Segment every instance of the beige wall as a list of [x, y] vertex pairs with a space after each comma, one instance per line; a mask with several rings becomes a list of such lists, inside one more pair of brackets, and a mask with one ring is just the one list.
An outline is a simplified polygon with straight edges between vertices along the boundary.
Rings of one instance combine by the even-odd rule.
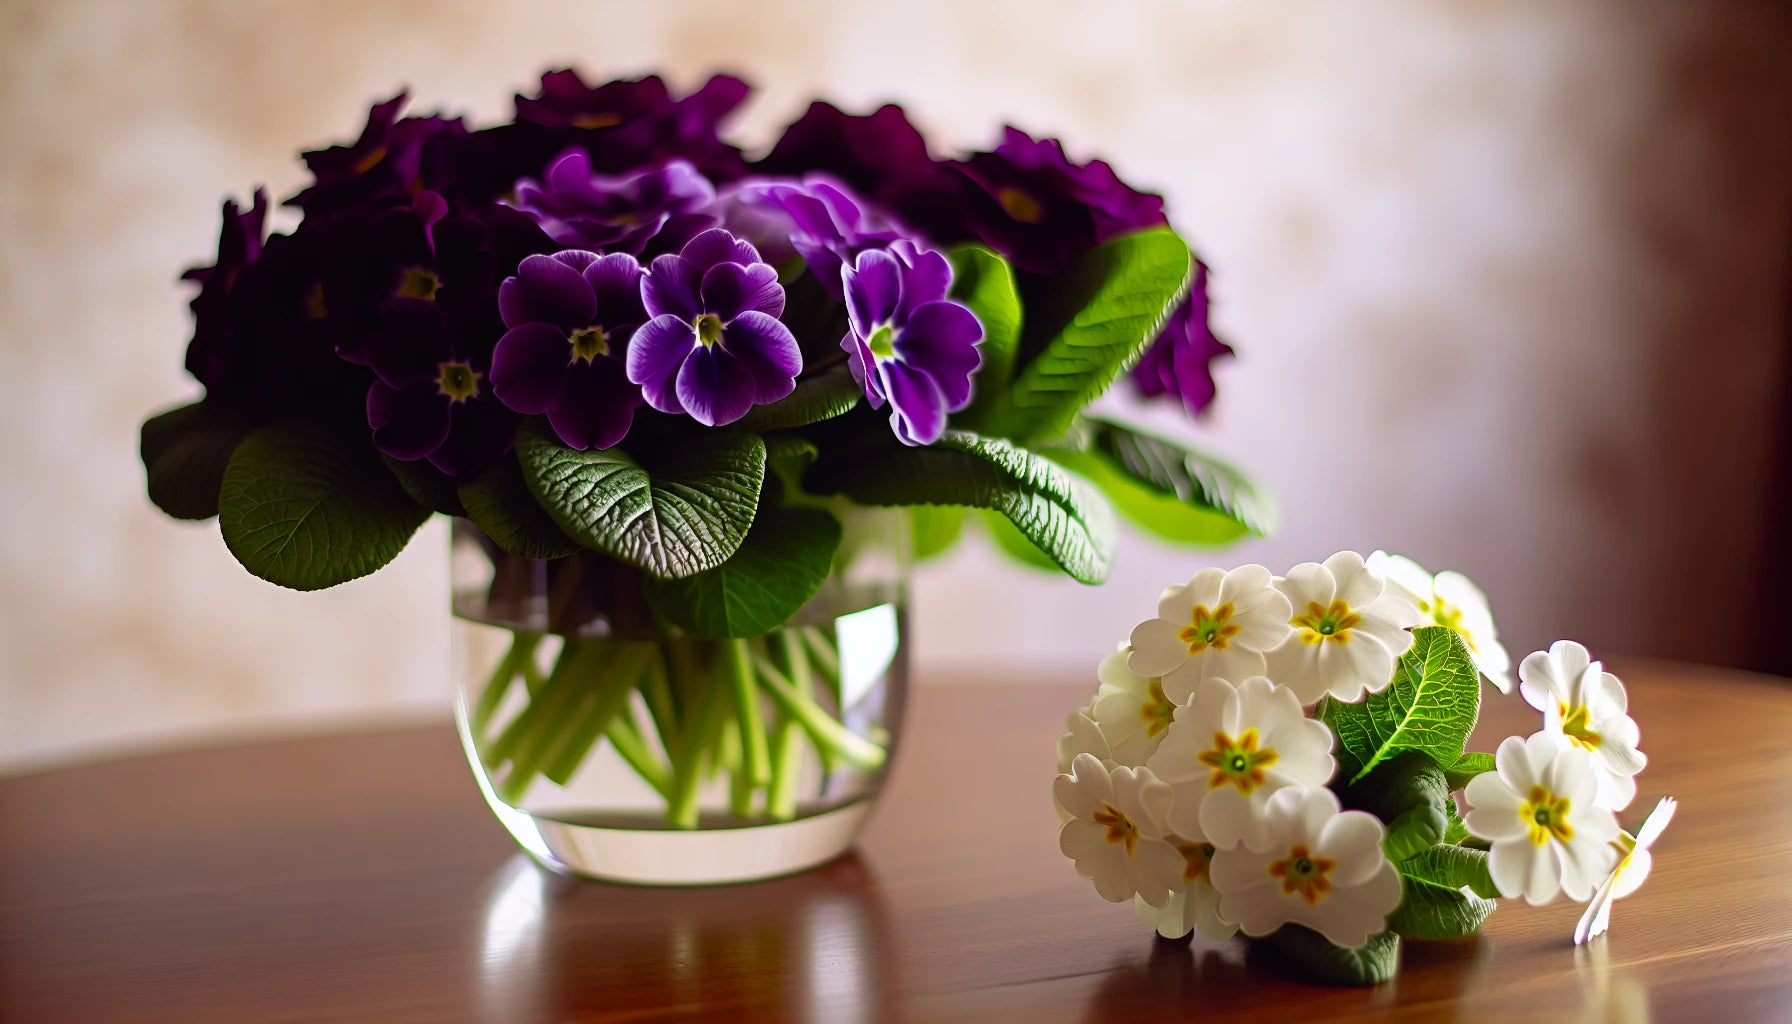
[[188, 322], [175, 272], [209, 255], [219, 195], [265, 182], [284, 195], [300, 180], [293, 150], [355, 133], [367, 101], [408, 82], [423, 101], [496, 118], [542, 66], [575, 63], [599, 75], [662, 67], [686, 86], [712, 66], [740, 70], [762, 87], [742, 127], [762, 142], [817, 92], [856, 107], [897, 98], [946, 145], [989, 141], [1003, 119], [1066, 137], [1074, 152], [1110, 155], [1131, 178], [1168, 193], [1176, 219], [1215, 267], [1217, 318], [1242, 355], [1222, 371], [1220, 407], [1198, 436], [1257, 471], [1286, 504], [1282, 535], [1217, 556], [1166, 550], [1129, 537], [1112, 584], [1098, 591], [1008, 568], [977, 547], [923, 573], [918, 589], [919, 656], [927, 679], [1085, 670], [1150, 607], [1158, 588], [1211, 560], [1260, 559], [1277, 568], [1345, 546], [1389, 546], [1481, 579], [1518, 654], [1567, 633], [1607, 650], [1729, 661], [1746, 641], [1781, 385], [1792, 146], [1792, 32], [1785, 5], [1766, 2], [1108, 3], [1053, 2], [755, 3], [289, 3], [10, 0], [0, 11], [0, 326], [5, 530], [0, 531], [0, 767], [142, 743], [290, 726], [300, 718], [439, 713], [447, 706], [444, 531], [432, 525], [387, 572], [323, 595], [289, 594], [245, 576], [209, 527], [165, 522], [142, 499], [134, 430], [142, 414], [193, 392], [178, 370]]

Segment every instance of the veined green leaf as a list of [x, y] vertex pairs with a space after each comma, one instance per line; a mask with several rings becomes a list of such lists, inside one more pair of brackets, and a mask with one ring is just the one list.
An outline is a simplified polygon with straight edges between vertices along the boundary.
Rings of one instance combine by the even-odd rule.
[[1316, 711], [1338, 737], [1340, 772], [1355, 782], [1389, 758], [1406, 751], [1422, 751], [1442, 768], [1455, 765], [1462, 757], [1466, 740], [1478, 716], [1480, 679], [1461, 636], [1447, 627], [1431, 626], [1414, 629], [1414, 644], [1398, 663], [1391, 684], [1381, 692], [1368, 695], [1361, 703], [1347, 704], [1327, 697]]
[[140, 454], [146, 473], [146, 488], [151, 501], [166, 514], [177, 519], [202, 520], [217, 515], [223, 475], [233, 452], [251, 428], [205, 406], [200, 401], [155, 415], [143, 423], [140, 433]]
[[718, 567], [681, 579], [645, 581], [644, 594], [653, 608], [675, 624], [705, 637], [752, 637], [764, 634], [788, 621], [814, 595], [827, 578], [842, 531], [839, 521], [827, 512], [812, 508], [762, 509], [745, 540], [732, 557]]
[[1405, 751], [1381, 763], [1359, 781], [1344, 787], [1339, 795], [1345, 807], [1371, 812], [1384, 822], [1386, 830], [1383, 846], [1390, 860], [1401, 861], [1441, 841], [1448, 826], [1449, 793], [1443, 773], [1426, 753], [1418, 751]]
[[1492, 754], [1480, 752], [1466, 752], [1454, 764], [1446, 768], [1445, 772], [1450, 789], [1453, 791], [1463, 789], [1474, 776], [1496, 769], [1495, 758]]
[[1437, 845], [1401, 862], [1396, 866], [1403, 873], [1454, 889], [1467, 888], [1480, 897], [1491, 899], [1500, 896], [1497, 887], [1491, 878], [1488, 852], [1450, 845]]
[[1263, 941], [1293, 965], [1304, 978], [1327, 984], [1361, 986], [1378, 984], [1392, 978], [1397, 968], [1400, 943], [1399, 936], [1389, 930], [1372, 936], [1363, 948], [1353, 950], [1334, 945], [1317, 933], [1302, 926], [1290, 924], [1278, 929]]
[[409, 496], [419, 504], [434, 511], [453, 516], [465, 515], [466, 511], [458, 495], [458, 485], [454, 479], [437, 469], [425, 459], [405, 461], [382, 455], [382, 460]]
[[1062, 572], [1055, 561], [1038, 547], [1009, 520], [1002, 514], [982, 509], [978, 514], [978, 518], [997, 550], [1014, 562], [1027, 568], [1055, 574]]
[[975, 392], [971, 406], [960, 415], [965, 423], [975, 425], [999, 413], [1008, 400], [1022, 328], [1022, 306], [1013, 270], [1006, 259], [981, 244], [967, 243], [952, 249], [948, 255], [954, 270], [952, 297], [970, 308], [984, 327], [984, 338], [979, 347], [982, 362], [974, 379]]
[[843, 362], [813, 376], [797, 380], [793, 393], [772, 404], [755, 406], [732, 426], [738, 430], [757, 433], [803, 426], [840, 416], [853, 409], [864, 396], [863, 387], [853, 378], [850, 368]]
[[1233, 466], [1171, 440], [1100, 419], [1083, 420], [1083, 449], [1047, 449], [1044, 454], [1093, 480], [1129, 520], [1150, 533], [1179, 544], [1224, 545], [1248, 535], [1265, 536], [1272, 532], [1277, 518], [1273, 500]]
[[1435, 939], [1456, 938], [1474, 933], [1496, 908], [1497, 889], [1490, 876], [1487, 852], [1440, 844], [1398, 863], [1403, 889], [1402, 902], [1388, 920], [1390, 929], [1408, 938]]
[[524, 558], [548, 560], [576, 554], [582, 548], [563, 533], [529, 490], [515, 455], [508, 455], [458, 489], [457, 500], [463, 505], [466, 516], [506, 553]]

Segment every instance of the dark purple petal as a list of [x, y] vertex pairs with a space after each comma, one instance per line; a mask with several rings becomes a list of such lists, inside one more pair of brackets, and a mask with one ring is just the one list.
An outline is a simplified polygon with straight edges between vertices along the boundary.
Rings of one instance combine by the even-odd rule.
[[859, 254], [855, 267], [843, 268], [842, 275], [851, 327], [869, 341], [877, 326], [892, 320], [901, 304], [902, 292], [902, 266], [894, 257], [882, 250], [872, 250]]
[[906, 267], [903, 282], [902, 308], [897, 313], [897, 319], [906, 319], [910, 311], [925, 303], [946, 298], [949, 292], [953, 275], [951, 266], [944, 254], [937, 250], [921, 249], [908, 240], [900, 240], [890, 245], [890, 250]]
[[761, 262], [760, 255], [750, 243], [738, 239], [726, 230], [716, 228], [699, 234], [684, 246], [679, 255], [703, 271], [722, 262], [748, 264]]
[[971, 379], [981, 362], [981, 355], [977, 347], [983, 336], [983, 327], [967, 307], [951, 301], [928, 302], [915, 309], [899, 333], [895, 345], [896, 352], [901, 361], [926, 372], [940, 389], [950, 410], [963, 409], [971, 399]]
[[691, 354], [679, 371], [676, 382], [676, 396], [683, 409], [694, 419], [707, 426], [725, 425], [743, 417], [754, 403], [756, 384], [748, 368], [721, 346], [700, 347]]
[[607, 328], [639, 324], [647, 319], [641, 299], [642, 268], [634, 257], [623, 253], [612, 253], [599, 258], [584, 270], [584, 276], [596, 298], [597, 308], [595, 321]]
[[381, 451], [395, 459], [410, 461], [425, 457], [438, 449], [449, 435], [451, 401], [440, 393], [434, 381], [417, 380], [401, 389], [395, 389], [378, 380], [370, 386], [366, 401], [367, 420], [373, 431], [373, 441]]
[[691, 325], [674, 315], [667, 314], [655, 317], [636, 331], [629, 344], [626, 357], [626, 375], [628, 380], [640, 386], [648, 403], [660, 412], [675, 413], [684, 411], [677, 394], [676, 383], [681, 367], [699, 346]]
[[367, 339], [366, 350], [369, 363], [380, 378], [393, 388], [401, 388], [421, 377], [433, 378], [439, 363], [455, 358], [446, 318], [438, 303], [420, 299], [394, 298], [383, 303], [380, 309], [382, 329]]
[[849, 329], [841, 341], [841, 347], [848, 355], [848, 367], [855, 380], [864, 391], [872, 408], [881, 408], [885, 400], [881, 379], [875, 371], [867, 373], [867, 367], [875, 367], [875, 361], [865, 342], [856, 332]]
[[563, 377], [571, 362], [571, 347], [565, 333], [558, 327], [539, 322], [523, 324], [508, 331], [498, 342], [493, 353], [490, 376], [491, 387], [500, 401], [517, 412], [528, 415], [544, 413], [560, 398]]
[[[522, 259], [515, 277], [505, 280], [499, 290], [499, 310], [505, 326], [512, 327], [531, 322], [544, 323], [571, 330], [590, 324], [598, 309], [592, 290], [580, 272], [596, 256], [588, 253], [550, 255], [531, 255]], [[560, 255], [571, 255], [571, 260], [561, 260]]]
[[562, 441], [575, 449], [608, 448], [621, 441], [630, 428], [634, 411], [643, 401], [640, 389], [627, 380], [622, 362], [613, 358], [601, 357], [590, 362], [575, 363], [567, 369], [560, 399], [547, 412], [549, 423]]
[[486, 469], [513, 446], [519, 417], [497, 401], [487, 396], [453, 404], [450, 411], [450, 428], [447, 440], [427, 457], [436, 468], [458, 480], [470, 480]]
[[751, 309], [775, 317], [782, 313], [786, 296], [773, 268], [763, 263], [747, 265], [724, 263], [713, 267], [705, 273], [701, 287], [701, 301], [704, 310], [728, 322]]
[[794, 387], [794, 379], [802, 370], [802, 357], [796, 340], [786, 325], [766, 314], [750, 309], [724, 327], [722, 347], [741, 361], [751, 376], [755, 385], [754, 400], [758, 405], [776, 401], [790, 394]]
[[897, 360], [887, 360], [880, 363], [878, 368], [888, 388], [892, 408], [891, 423], [897, 437], [902, 443], [915, 446], [931, 444], [943, 434], [946, 423], [945, 399], [937, 385], [929, 375], [919, 369], [905, 365]]
[[681, 256], [667, 254], [655, 258], [649, 271], [642, 280], [642, 298], [646, 313], [651, 317], [673, 315], [689, 323], [701, 312], [698, 294], [704, 270]]

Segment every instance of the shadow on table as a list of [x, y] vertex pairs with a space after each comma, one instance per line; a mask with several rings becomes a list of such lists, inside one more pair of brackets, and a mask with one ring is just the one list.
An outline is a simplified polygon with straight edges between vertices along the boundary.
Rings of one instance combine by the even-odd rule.
[[838, 1022], [872, 1020], [889, 1001], [889, 983], [879, 971], [879, 952], [886, 948], [887, 920], [872, 870], [855, 852], [805, 874], [743, 887], [657, 888], [615, 886], [565, 878], [544, 870], [519, 853], [494, 874], [487, 899], [475, 1000], [484, 1018], [504, 1021], [561, 1020], [602, 1011], [672, 1009], [706, 1018], [737, 1020], [753, 1017]]

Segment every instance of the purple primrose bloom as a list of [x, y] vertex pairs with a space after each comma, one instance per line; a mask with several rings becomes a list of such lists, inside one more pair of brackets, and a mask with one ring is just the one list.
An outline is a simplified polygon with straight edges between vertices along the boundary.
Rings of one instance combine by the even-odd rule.
[[519, 417], [492, 395], [489, 378], [493, 331], [485, 316], [452, 316], [438, 303], [420, 298], [389, 299], [381, 308], [384, 329], [368, 340], [369, 363], [378, 377], [366, 394], [366, 412], [375, 445], [388, 456], [405, 462], [426, 458], [438, 469], [459, 481], [473, 478], [512, 446]]
[[642, 298], [650, 320], [635, 333], [626, 357], [627, 378], [642, 387], [647, 402], [660, 412], [683, 413], [710, 427], [742, 418], [753, 405], [773, 402], [790, 395], [803, 361], [793, 334], [779, 319], [786, 298], [776, 272], [750, 244], [719, 228], [695, 236], [678, 254], [655, 257], [642, 285]]
[[858, 198], [845, 185], [824, 175], [811, 175], [799, 181], [774, 179], [744, 182], [730, 193], [734, 205], [730, 222], [755, 233], [755, 241], [764, 236], [770, 244], [785, 239], [803, 259], [820, 284], [835, 298], [841, 298], [841, 267], [866, 250], [883, 247], [913, 235]]
[[1181, 401], [1190, 417], [1200, 414], [1213, 400], [1216, 390], [1210, 366], [1215, 359], [1232, 354], [1230, 347], [1216, 337], [1210, 326], [1206, 265], [1195, 260], [1196, 275], [1189, 295], [1172, 313], [1164, 329], [1131, 372], [1132, 383], [1142, 396], [1152, 398], [1168, 394]]
[[656, 236], [661, 249], [675, 249], [704, 229], [716, 226], [717, 218], [701, 211], [715, 200], [715, 188], [687, 161], [676, 158], [648, 168], [619, 175], [594, 174], [589, 153], [574, 147], [551, 161], [540, 183], [526, 178], [516, 184], [516, 199], [511, 205], [530, 216], [549, 237], [562, 245], [582, 249], [639, 255]]
[[464, 138], [467, 132], [460, 119], [435, 116], [401, 118], [397, 116], [408, 101], [408, 92], [400, 92], [396, 97], [371, 108], [364, 130], [355, 142], [301, 154], [315, 181], [287, 202], [310, 214], [325, 213], [371, 199], [408, 197], [425, 188], [443, 187], [442, 162], [434, 158], [440, 146]]
[[887, 250], [868, 250], [842, 271], [850, 328], [841, 345], [873, 408], [881, 408], [886, 399], [892, 407], [891, 424], [898, 439], [908, 445], [929, 445], [943, 434], [948, 413], [968, 406], [972, 393], [971, 377], [982, 361], [978, 347], [984, 328], [968, 308], [947, 298], [952, 278], [951, 266], [939, 251], [916, 249], [910, 242], [896, 242]]
[[631, 335], [647, 319], [641, 298], [641, 268], [633, 256], [622, 252], [601, 256], [582, 250], [566, 250], [550, 256], [534, 255], [522, 259], [516, 275], [503, 282], [498, 293], [499, 310], [507, 330], [493, 351], [490, 381], [499, 400], [519, 414], [544, 414], [560, 440], [577, 449], [612, 447], [626, 435], [642, 399], [640, 390], [626, 378], [624, 353]]
[[744, 82], [729, 76], [715, 75], [694, 93], [676, 99], [658, 76], [616, 81], [589, 87], [574, 70], [560, 70], [543, 74], [540, 93], [534, 97], [516, 96], [517, 127], [533, 130], [522, 134], [559, 140], [548, 154], [574, 144], [589, 151], [599, 172], [619, 173], [671, 158], [685, 158], [710, 180], [731, 180], [743, 174], [744, 162], [737, 148], [719, 139], [719, 124], [743, 102], [750, 90]]

